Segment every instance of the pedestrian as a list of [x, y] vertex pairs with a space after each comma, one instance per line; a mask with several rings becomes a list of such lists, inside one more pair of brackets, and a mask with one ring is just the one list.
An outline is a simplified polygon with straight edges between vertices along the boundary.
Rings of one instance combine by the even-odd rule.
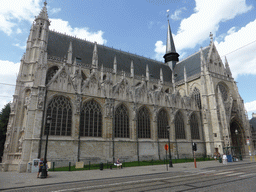
[[119, 159], [120, 158], [118, 158], [115, 164], [113, 164], [120, 168], [122, 168], [122, 162], [121, 164]]
[[217, 160], [217, 152], [214, 152], [214, 158], [216, 162]]
[[223, 164], [226, 165], [227, 165], [227, 156], [224, 152], [223, 157]]
[[40, 173], [42, 173], [43, 162], [43, 158], [41, 158], [39, 162], [39, 170], [38, 171], [37, 178], [39, 178]]

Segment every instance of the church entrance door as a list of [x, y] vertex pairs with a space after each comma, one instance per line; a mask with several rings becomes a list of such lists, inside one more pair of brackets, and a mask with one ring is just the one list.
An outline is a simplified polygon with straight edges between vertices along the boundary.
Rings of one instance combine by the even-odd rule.
[[233, 156], [237, 156], [236, 157], [241, 159], [241, 156], [244, 152], [244, 143], [245, 145], [244, 136], [244, 131], [240, 124], [237, 121], [233, 120], [230, 125], [231, 138], [232, 144], [232, 148], [233, 148], [232, 152]]

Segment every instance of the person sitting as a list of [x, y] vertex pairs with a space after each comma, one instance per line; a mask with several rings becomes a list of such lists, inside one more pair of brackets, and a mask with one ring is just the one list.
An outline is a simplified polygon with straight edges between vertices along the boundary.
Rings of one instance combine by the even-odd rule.
[[113, 164], [119, 168], [122, 168], [122, 163], [120, 163], [119, 157], [116, 162], [116, 163]]

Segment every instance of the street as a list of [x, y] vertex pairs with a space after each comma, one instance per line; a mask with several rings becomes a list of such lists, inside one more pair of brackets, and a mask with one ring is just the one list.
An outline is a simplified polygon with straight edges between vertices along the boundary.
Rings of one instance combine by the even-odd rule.
[[235, 163], [228, 166], [213, 167], [201, 169], [187, 170], [171, 172], [166, 172], [151, 174], [110, 178], [95, 179], [83, 181], [66, 182], [57, 184], [49, 184], [41, 186], [27, 187], [21, 187], [16, 189], [4, 190], [2, 191], [52, 191], [56, 192], [75, 191], [124, 191], [253, 191], [256, 187], [256, 163], [237, 164]]

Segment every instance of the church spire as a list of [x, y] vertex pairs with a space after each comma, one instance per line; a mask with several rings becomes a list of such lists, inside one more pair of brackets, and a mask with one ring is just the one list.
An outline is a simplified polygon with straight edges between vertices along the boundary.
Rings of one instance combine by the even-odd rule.
[[179, 62], [179, 55], [176, 51], [173, 38], [172, 35], [170, 26], [169, 21], [168, 19], [168, 26], [167, 35], [166, 50], [166, 54], [164, 55], [165, 63], [169, 65], [168, 66], [172, 69], [173, 72], [173, 68], [174, 69], [177, 62], [178, 60]]
[[47, 4], [46, 0], [44, 3], [44, 6], [39, 14], [36, 18], [35, 20], [41, 19], [46, 20], [48, 20], [48, 15], [46, 6]]

